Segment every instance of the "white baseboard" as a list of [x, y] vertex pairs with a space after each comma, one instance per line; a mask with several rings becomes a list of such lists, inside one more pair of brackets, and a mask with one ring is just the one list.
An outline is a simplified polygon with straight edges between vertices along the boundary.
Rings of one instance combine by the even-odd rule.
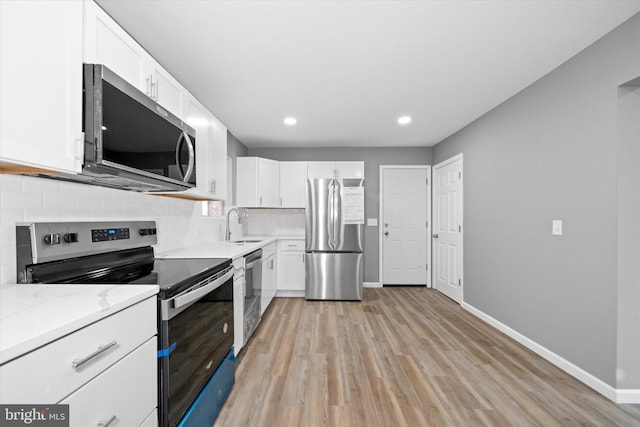
[[300, 297], [304, 298], [305, 296], [305, 290], [278, 290], [276, 294], [276, 297]]
[[383, 286], [381, 282], [363, 282], [363, 287], [366, 288], [382, 288]]
[[623, 404], [640, 404], [640, 389], [616, 389], [616, 403]]
[[543, 346], [525, 336], [499, 321], [467, 303], [463, 302], [462, 308], [504, 333], [513, 339], [548, 361], [609, 399], [617, 403], [640, 403], [640, 390], [630, 389], [616, 389], [588, 372], [565, 359]]

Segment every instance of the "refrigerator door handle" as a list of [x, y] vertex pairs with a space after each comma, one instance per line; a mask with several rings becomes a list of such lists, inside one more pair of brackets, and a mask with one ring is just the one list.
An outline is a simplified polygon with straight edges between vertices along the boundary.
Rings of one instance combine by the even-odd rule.
[[335, 223], [335, 178], [329, 182], [328, 203], [328, 219], [327, 217], [328, 225], [328, 230], [329, 249], [336, 250], [335, 243], [334, 229]]
[[333, 219], [334, 223], [332, 233], [333, 231], [333, 239], [334, 249], [340, 249], [342, 245], [343, 236], [342, 235], [343, 230], [342, 207], [342, 182], [339, 178], [335, 180], [336, 184], [334, 188], [334, 212]]

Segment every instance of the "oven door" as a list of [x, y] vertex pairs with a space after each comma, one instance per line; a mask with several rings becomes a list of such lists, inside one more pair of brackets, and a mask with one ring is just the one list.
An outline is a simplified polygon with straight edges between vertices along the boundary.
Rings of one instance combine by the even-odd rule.
[[176, 426], [233, 344], [233, 268], [231, 266], [213, 277], [199, 283], [180, 294], [167, 300], [160, 300], [160, 324], [159, 333], [160, 349], [158, 353], [160, 394], [159, 398], [160, 426]]

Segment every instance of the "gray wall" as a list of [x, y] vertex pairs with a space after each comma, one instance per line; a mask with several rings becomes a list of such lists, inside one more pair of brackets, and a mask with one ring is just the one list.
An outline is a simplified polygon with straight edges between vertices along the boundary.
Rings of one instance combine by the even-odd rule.
[[[365, 212], [366, 218], [378, 218], [379, 208], [379, 165], [412, 165], [417, 164], [430, 165], [432, 161], [432, 147], [396, 147], [392, 148], [370, 147], [353, 148], [343, 147], [334, 147], [332, 148], [249, 148], [249, 155], [284, 161], [355, 161], [360, 160], [365, 162]], [[365, 225], [364, 280], [368, 282], [379, 282], [379, 254], [378, 227], [369, 227]]]
[[228, 205], [235, 205], [236, 183], [236, 158], [246, 156], [248, 155], [248, 148], [233, 135], [229, 132], [227, 132], [227, 156], [232, 159], [233, 169], [233, 173], [232, 194], [229, 198]]
[[[464, 301], [507, 325], [611, 385], [616, 386], [617, 310], [617, 181], [618, 177], [617, 126], [618, 86], [640, 75], [640, 14], [636, 16], [546, 76], [460, 131], [434, 147], [434, 164], [459, 153], [464, 153], [465, 180], [464, 185]], [[564, 220], [564, 236], [551, 236], [551, 219]], [[635, 389], [640, 386], [635, 377]]]
[[619, 136], [618, 159], [618, 225], [617, 229], [618, 243], [618, 327], [617, 384], [618, 388], [640, 388], [640, 233], [640, 77], [633, 86], [621, 87], [618, 92], [618, 122]]

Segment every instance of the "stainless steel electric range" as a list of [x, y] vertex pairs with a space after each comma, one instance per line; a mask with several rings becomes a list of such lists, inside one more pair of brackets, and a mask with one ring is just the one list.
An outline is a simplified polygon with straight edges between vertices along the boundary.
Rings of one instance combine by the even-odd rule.
[[56, 222], [17, 224], [16, 229], [17, 255], [17, 276], [20, 283], [111, 284], [133, 285], [140, 284], [157, 284], [160, 290], [158, 296], [158, 364], [159, 392], [158, 401], [159, 425], [163, 427], [211, 425], [234, 383], [233, 342], [233, 268], [230, 259], [159, 259], [154, 257], [153, 245], [157, 243], [158, 230], [154, 221], [83, 222], [69, 223]]

